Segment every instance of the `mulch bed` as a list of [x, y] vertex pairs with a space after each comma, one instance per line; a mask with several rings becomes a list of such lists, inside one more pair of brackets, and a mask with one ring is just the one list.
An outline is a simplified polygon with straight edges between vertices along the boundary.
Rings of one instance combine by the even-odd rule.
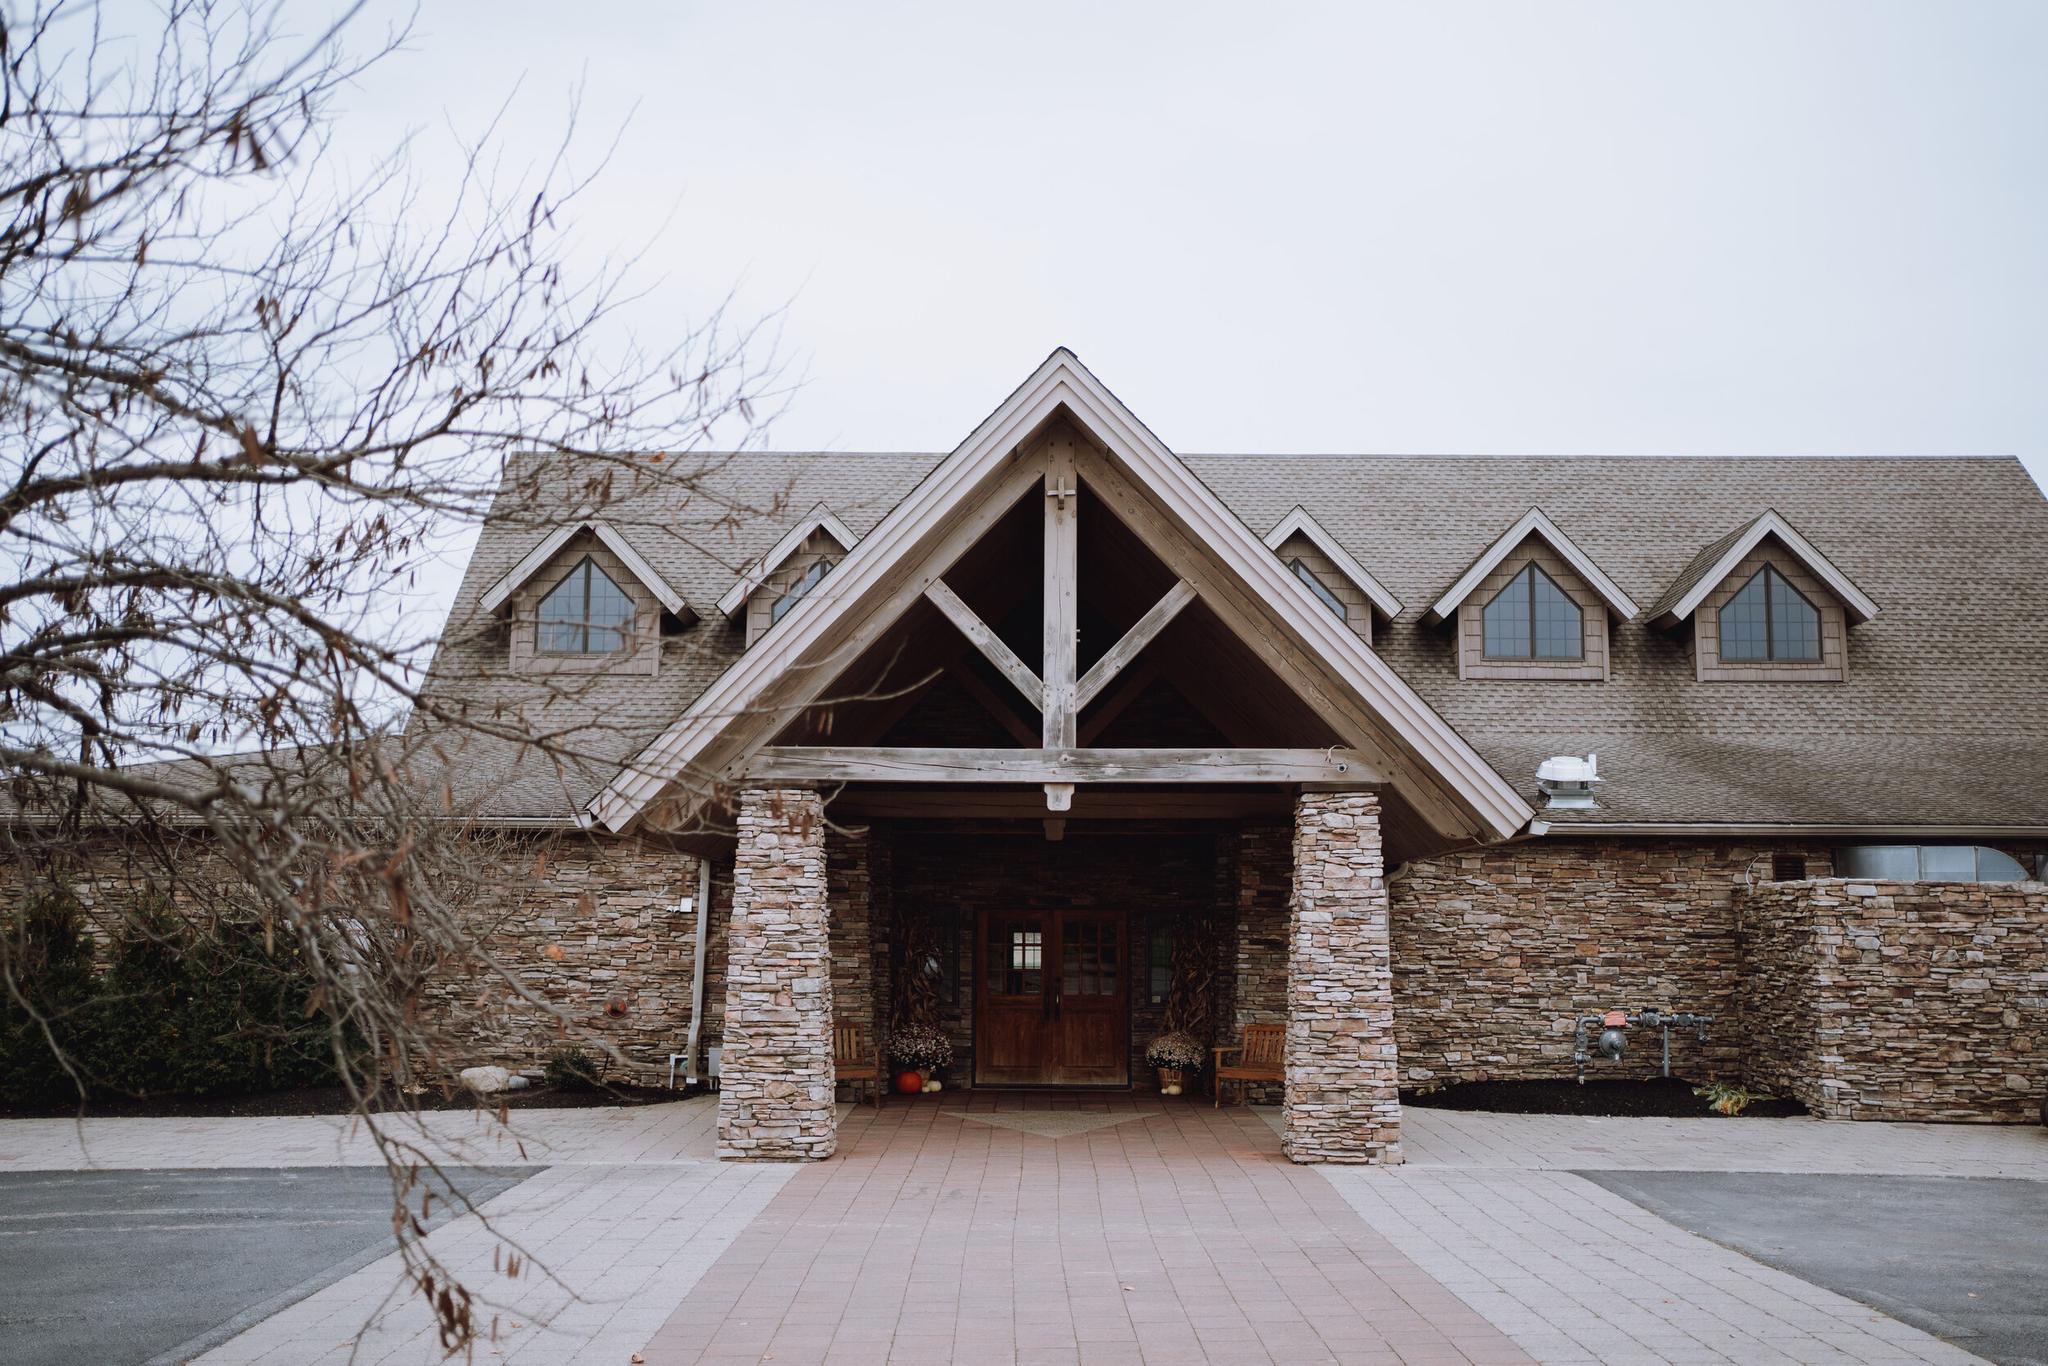
[[[1709, 1109], [1706, 1099], [1693, 1095], [1693, 1083], [1676, 1077], [1641, 1080], [1590, 1079], [1581, 1085], [1570, 1078], [1551, 1080], [1466, 1082], [1431, 1091], [1402, 1091], [1402, 1103], [1418, 1107], [1522, 1114], [1618, 1117], [1721, 1117]], [[1806, 1107], [1789, 1097], [1755, 1101], [1735, 1118], [1776, 1118], [1807, 1114]]]
[[[82, 1112], [89, 1118], [240, 1117], [351, 1114], [355, 1108], [345, 1089], [335, 1086], [229, 1096], [94, 1097]], [[608, 1087], [597, 1091], [572, 1091], [536, 1086], [483, 1100], [465, 1093], [380, 1098], [376, 1110], [388, 1112], [416, 1108], [429, 1111], [480, 1109], [495, 1112], [501, 1101], [507, 1109], [637, 1106], [673, 1102], [685, 1097], [682, 1091], [633, 1086]], [[0, 1105], [0, 1118], [77, 1118], [81, 1112], [77, 1101], [37, 1106]]]

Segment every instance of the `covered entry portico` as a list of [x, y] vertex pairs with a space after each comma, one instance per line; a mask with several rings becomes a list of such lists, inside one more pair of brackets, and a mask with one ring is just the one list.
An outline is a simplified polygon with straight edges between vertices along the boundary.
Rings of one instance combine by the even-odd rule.
[[[1286, 1020], [1284, 1150], [1300, 1162], [1399, 1159], [1385, 861], [1515, 834], [1531, 810], [1366, 644], [1365, 634], [1236, 517], [1065, 351], [1056, 354], [801, 599], [591, 806], [606, 827], [735, 830], [724, 1040], [720, 1154], [733, 1158], [821, 1158], [834, 1150], [831, 1032], [835, 1011], [884, 1023], [886, 956], [873, 953], [876, 900], [916, 885], [875, 871], [898, 834], [915, 830], [927, 850], [955, 839], [980, 894], [966, 898], [927, 879], [920, 895], [970, 929], [972, 1076], [982, 1084], [1128, 1085], [1140, 1014], [1133, 993], [1132, 890], [1186, 913], [1204, 898], [1148, 883], [1141, 845], [1089, 864], [1082, 845], [1123, 835], [1193, 833], [1284, 848], [1285, 914], [1263, 946], [1239, 938], [1238, 967], [1286, 985], [1265, 1007]], [[1033, 840], [1031, 857], [973, 856], [970, 841], [1021, 834]], [[1233, 931], [1244, 929], [1233, 898], [1207, 898]]]
[[[1399, 1128], [1388, 915], [1377, 795], [1369, 790], [1304, 791], [1285, 799], [1292, 827], [1219, 825], [1206, 829], [1073, 829], [1055, 843], [1034, 832], [997, 833], [989, 826], [948, 835], [875, 823], [851, 829], [827, 818], [824, 797], [814, 788], [754, 788], [741, 793], [729, 961], [720, 1152], [729, 1157], [819, 1157], [833, 1150], [832, 1019], [865, 1014], [886, 1024], [887, 975], [925, 968], [906, 959], [897, 926], [923, 921], [944, 960], [946, 1027], [961, 1046], [955, 1076], [977, 1086], [1129, 1087], [1142, 1079], [1142, 1044], [1160, 1018], [1148, 946], [1161, 935], [1216, 934], [1223, 966], [1214, 1038], [1226, 1042], [1244, 1019], [1282, 1019], [1287, 1024], [1284, 1151], [1299, 1161], [1398, 1161]], [[833, 854], [867, 867], [867, 883], [857, 890], [826, 873]], [[864, 1004], [850, 1009], [835, 1002], [835, 983]], [[1280, 853], [1254, 868], [1260, 849]]]

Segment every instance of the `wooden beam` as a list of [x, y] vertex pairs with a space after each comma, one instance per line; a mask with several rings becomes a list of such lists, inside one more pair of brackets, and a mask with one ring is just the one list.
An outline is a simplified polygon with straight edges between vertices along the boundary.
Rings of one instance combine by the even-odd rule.
[[949, 673], [969, 696], [989, 714], [1019, 745], [1030, 746], [1038, 739], [1037, 733], [1010, 706], [1006, 695], [1001, 695], [982, 680], [981, 676], [963, 663], [949, 669]]
[[1125, 634], [1110, 650], [1103, 654], [1078, 682], [1075, 705], [1077, 711], [1083, 708], [1127, 666], [1196, 596], [1195, 589], [1184, 580], [1178, 580]]
[[1077, 586], [1078, 537], [1077, 532], [1078, 479], [1073, 435], [1068, 433], [1049, 443], [1044, 485], [1045, 499], [1043, 575], [1043, 667], [1042, 742], [1047, 750], [1071, 749], [1076, 743], [1078, 643]]
[[[1309, 651], [1274, 626], [1254, 596], [1194, 551], [1188, 533], [1163, 516], [1146, 496], [1107, 461], [1090, 456], [1084, 460], [1090, 486], [1110, 514], [1118, 516], [1169, 569], [1196, 586], [1205, 605], [1252, 648], [1260, 652], [1296, 694], [1339, 733], [1355, 743], [1389, 748], [1386, 724], [1354, 699], [1342, 696], [1318, 681], [1318, 666]], [[1402, 766], [1388, 755], [1388, 783], [1437, 830], [1486, 836], [1450, 797], [1445, 780], [1423, 763]]]
[[[1293, 796], [1283, 785], [1179, 786], [1121, 786], [1104, 784], [1078, 786], [1070, 809], [1063, 818], [1109, 824], [1152, 821], [1194, 826], [1216, 821], [1283, 823], [1291, 819]], [[867, 784], [840, 788], [832, 798], [829, 811], [848, 820], [897, 819], [946, 824], [969, 821], [1026, 822], [1048, 819], [1041, 791], [1029, 786], [952, 786], [914, 783], [898, 785]]]
[[1056, 788], [1089, 783], [1179, 784], [1297, 783], [1362, 787], [1384, 784], [1386, 777], [1359, 751], [1343, 749], [1011, 749], [813, 746], [777, 746], [760, 749], [738, 777], [748, 782], [869, 782], [987, 784], [1045, 784]]
[[925, 588], [925, 597], [960, 630], [963, 635], [1037, 707], [1042, 701], [1042, 686], [1038, 677], [980, 617], [941, 579], [936, 579]]

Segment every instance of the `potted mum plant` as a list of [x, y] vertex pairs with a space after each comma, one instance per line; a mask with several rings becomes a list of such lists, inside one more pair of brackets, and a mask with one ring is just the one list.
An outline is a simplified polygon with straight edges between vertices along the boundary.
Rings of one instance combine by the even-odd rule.
[[1169, 1030], [1154, 1037], [1147, 1045], [1145, 1055], [1148, 1064], [1157, 1070], [1162, 1094], [1172, 1096], [1183, 1095], [1187, 1073], [1199, 1071], [1203, 1061], [1202, 1045], [1192, 1034], [1184, 1030]]
[[896, 1088], [900, 1093], [935, 1092], [942, 1089], [942, 1083], [934, 1074], [951, 1064], [953, 1057], [952, 1043], [939, 1028], [926, 1024], [912, 1024], [896, 1030], [890, 1040], [889, 1051], [892, 1061], [902, 1070], [896, 1080]]

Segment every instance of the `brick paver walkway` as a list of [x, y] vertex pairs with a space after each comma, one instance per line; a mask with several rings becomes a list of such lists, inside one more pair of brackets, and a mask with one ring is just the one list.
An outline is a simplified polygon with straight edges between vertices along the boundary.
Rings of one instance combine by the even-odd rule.
[[[1104, 1098], [979, 1092], [849, 1114], [836, 1160], [800, 1169], [701, 1278], [644, 1352], [650, 1366], [696, 1361], [1029, 1363], [1034, 1362], [1520, 1362], [1529, 1359], [1485, 1319], [1372, 1230], [1317, 1172], [1285, 1162], [1273, 1132], [1256, 1112], [1123, 1096]], [[1034, 1114], [1130, 1118], [1056, 1138], [1008, 1126]]]

